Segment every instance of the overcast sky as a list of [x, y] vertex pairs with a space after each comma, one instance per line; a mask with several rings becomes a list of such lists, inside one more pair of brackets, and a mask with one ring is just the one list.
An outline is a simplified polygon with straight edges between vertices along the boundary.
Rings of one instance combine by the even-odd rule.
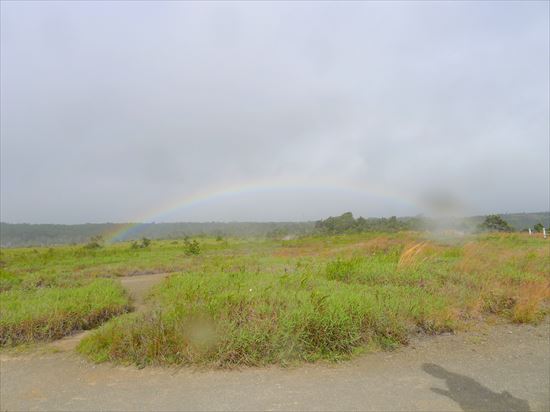
[[[458, 214], [549, 210], [549, 2], [382, 2], [320, 3], [64, 2], [1, 2], [1, 220], [7, 222], [62, 223], [148, 221], [309, 220], [350, 211], [365, 216], [432, 214], [439, 204]], [[197, 193], [222, 193], [175, 209], [168, 208]]]

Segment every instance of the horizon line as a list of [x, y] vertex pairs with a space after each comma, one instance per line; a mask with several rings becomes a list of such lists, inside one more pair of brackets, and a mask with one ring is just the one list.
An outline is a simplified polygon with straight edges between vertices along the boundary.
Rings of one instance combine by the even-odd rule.
[[[107, 221], [103, 222], [64, 223], [50, 223], [10, 222], [0, 220], [0, 224], [19, 225], [53, 225], [66, 226], [89, 225], [122, 225], [135, 224], [144, 225], [167, 224], [194, 224], [217, 223], [225, 224], [240, 223], [312, 223], [332, 217], [337, 217], [349, 212], [344, 212], [339, 215], [329, 216], [323, 218], [307, 220], [265, 220], [261, 221], [257, 220], [214, 220], [192, 221], [172, 221], [130, 222], [111, 222]], [[545, 211], [513, 212], [491, 212], [479, 214], [467, 215], [459, 215], [447, 216], [443, 218], [463, 218], [480, 217], [494, 214], [499, 215], [534, 214], [550, 214], [550, 210]], [[366, 217], [358, 215], [353, 217], [362, 217], [365, 219], [379, 219], [392, 217], [401, 218], [432, 218], [437, 219], [438, 217], [422, 214], [410, 215], [399, 216], [395, 215], [381, 216], [372, 216]]]

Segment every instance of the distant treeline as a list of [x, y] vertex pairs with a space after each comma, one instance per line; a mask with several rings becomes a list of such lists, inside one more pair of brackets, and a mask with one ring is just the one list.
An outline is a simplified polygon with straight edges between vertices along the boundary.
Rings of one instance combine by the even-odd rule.
[[366, 219], [362, 217], [354, 218], [351, 212], [347, 212], [337, 217], [330, 217], [324, 220], [317, 221], [315, 224], [315, 230], [321, 233], [332, 234], [338, 234], [354, 232], [379, 231], [384, 232], [390, 232], [404, 230], [410, 230], [419, 226], [418, 218], [398, 218], [394, 216], [387, 218], [370, 218]]
[[[137, 240], [145, 237], [152, 239], [177, 239], [187, 237], [209, 236], [224, 237], [250, 237], [279, 238], [300, 236], [312, 234], [335, 234], [372, 231], [388, 232], [404, 230], [421, 230], [450, 229], [467, 232], [474, 231], [484, 220], [486, 216], [448, 219], [431, 219], [423, 217], [356, 218], [348, 212], [336, 217], [332, 217], [314, 222], [207, 222], [153, 223], [138, 225], [127, 231], [123, 230], [129, 225], [115, 223], [68, 225], [40, 224], [18, 224], [0, 223], [0, 245], [4, 247], [31, 246], [62, 244], [79, 244], [88, 242], [92, 237], [100, 236], [109, 241], [113, 233], [123, 233], [114, 239], [120, 241]], [[499, 214], [514, 230], [525, 230], [539, 223], [548, 228], [550, 224], [550, 212], [533, 213]]]
[[[452, 230], [464, 232], [473, 232], [483, 230], [525, 231], [529, 228], [534, 228], [537, 224], [548, 228], [550, 224], [550, 212], [489, 215], [489, 225], [487, 225], [487, 216], [480, 216], [453, 218], [431, 218], [420, 216], [413, 217], [367, 218], [359, 217], [355, 219], [350, 211], [336, 217], [331, 217], [315, 222], [315, 232], [327, 234], [334, 234], [375, 231], [384, 232], [391, 232], [407, 230]], [[502, 227], [495, 225], [491, 226], [491, 218], [495, 217], [503, 223]]]
[[116, 233], [123, 233], [113, 239], [117, 241], [124, 241], [137, 240], [144, 237], [152, 239], [178, 239], [186, 237], [214, 236], [227, 237], [276, 237], [289, 235], [298, 236], [311, 233], [314, 227], [314, 222], [180, 222], [176, 223], [150, 223], [132, 226], [130, 230], [125, 230], [129, 224], [118, 224], [114, 223], [94, 224], [61, 225], [55, 224], [18, 224], [0, 223], [0, 245], [6, 247], [51, 245], [58, 244], [73, 244], [86, 243], [93, 237], [100, 236], [108, 241]]

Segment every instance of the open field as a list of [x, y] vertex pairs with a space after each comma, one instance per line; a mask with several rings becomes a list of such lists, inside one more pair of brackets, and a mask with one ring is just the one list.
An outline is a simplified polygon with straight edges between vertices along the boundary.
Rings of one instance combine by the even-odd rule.
[[[147, 248], [134, 248], [125, 243], [90, 249], [80, 246], [46, 248], [2, 249], [0, 342], [5, 346], [38, 340], [51, 340], [81, 329], [89, 329], [108, 319], [113, 318], [82, 341], [78, 351], [97, 361], [107, 360], [138, 365], [159, 364], [196, 364], [217, 366], [283, 364], [322, 359], [340, 360], [369, 349], [391, 349], [407, 343], [412, 334], [434, 334], [462, 329], [487, 320], [502, 320], [519, 323], [538, 323], [548, 311], [550, 292], [548, 241], [520, 234], [495, 234], [449, 239], [431, 240], [421, 233], [402, 232], [393, 234], [368, 234], [310, 237], [288, 240], [200, 239], [200, 255], [187, 256], [182, 241], [155, 241]], [[117, 283], [117, 277], [167, 272], [174, 273], [153, 289], [145, 306], [138, 313], [122, 314], [131, 309], [132, 301]]]

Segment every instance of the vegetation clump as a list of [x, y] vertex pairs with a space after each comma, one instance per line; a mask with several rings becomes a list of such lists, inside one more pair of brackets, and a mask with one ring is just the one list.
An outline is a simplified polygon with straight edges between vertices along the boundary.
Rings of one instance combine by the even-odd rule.
[[140, 242], [134, 241], [131, 244], [131, 248], [134, 249], [143, 249], [148, 248], [151, 244], [151, 240], [145, 237], [143, 237]]
[[488, 215], [482, 223], [478, 225], [479, 230], [484, 231], [510, 232], [514, 230], [503, 218], [498, 215]]
[[195, 255], [199, 255], [201, 251], [199, 242], [195, 240], [190, 240], [189, 238], [185, 238], [184, 241], [184, 250], [186, 255], [190, 256]]
[[387, 218], [372, 218], [366, 219], [362, 217], [355, 219], [351, 212], [347, 212], [337, 217], [330, 217], [324, 220], [320, 220], [315, 223], [315, 230], [323, 234], [338, 234], [364, 232], [393, 232], [414, 229], [418, 224], [417, 219], [408, 219], [410, 220], [399, 219], [394, 216]]

